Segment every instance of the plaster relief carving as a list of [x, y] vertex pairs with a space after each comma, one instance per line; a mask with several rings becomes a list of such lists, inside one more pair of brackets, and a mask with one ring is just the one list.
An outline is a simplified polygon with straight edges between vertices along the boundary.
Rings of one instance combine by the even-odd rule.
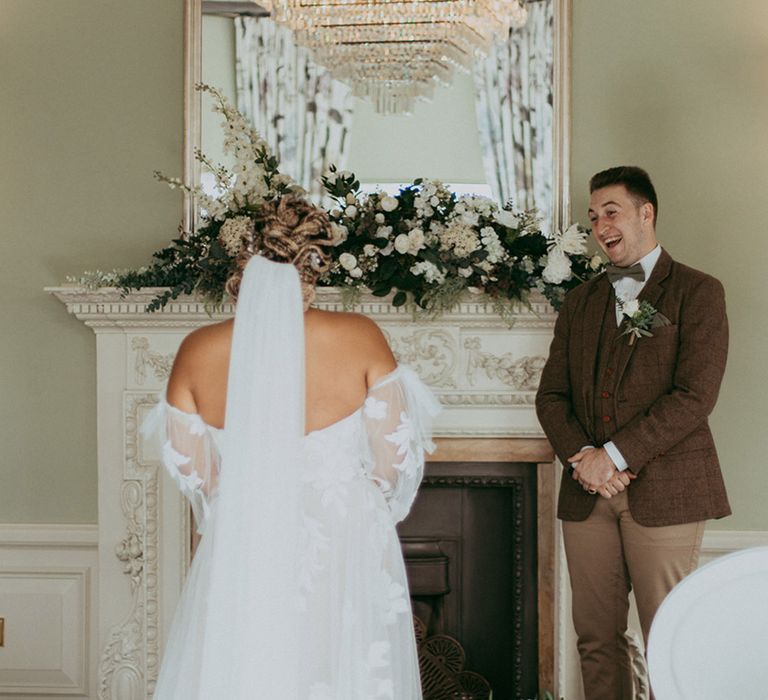
[[164, 354], [151, 351], [149, 338], [143, 337], [134, 337], [131, 342], [131, 346], [135, 353], [134, 367], [135, 371], [135, 379], [137, 384], [143, 385], [146, 379], [147, 367], [153, 370], [155, 378], [159, 381], [167, 380], [170, 374], [175, 356], [175, 353], [170, 353]]
[[419, 329], [407, 335], [399, 336], [394, 335], [390, 332], [384, 331], [388, 341], [398, 362], [412, 365], [422, 379], [428, 384], [435, 387], [456, 387], [454, 375], [457, 364], [457, 350], [455, 338], [447, 331], [432, 329]]
[[546, 359], [542, 356], [524, 356], [516, 360], [513, 353], [505, 353], [499, 356], [482, 351], [482, 340], [479, 336], [465, 337], [464, 348], [468, 351], [467, 366], [467, 377], [470, 385], [474, 386], [477, 380], [477, 373], [482, 370], [489, 379], [496, 380], [519, 391], [536, 391]]
[[125, 456], [121, 494], [121, 511], [125, 522], [126, 534], [115, 548], [115, 555], [123, 566], [123, 572], [130, 580], [130, 607], [123, 621], [111, 630], [108, 642], [100, 656], [98, 700], [140, 700], [153, 693], [157, 675], [159, 658], [158, 641], [158, 491], [158, 471], [156, 463], [139, 463], [137, 458], [139, 413], [143, 407], [151, 407], [157, 401], [154, 394], [126, 396], [125, 407]]

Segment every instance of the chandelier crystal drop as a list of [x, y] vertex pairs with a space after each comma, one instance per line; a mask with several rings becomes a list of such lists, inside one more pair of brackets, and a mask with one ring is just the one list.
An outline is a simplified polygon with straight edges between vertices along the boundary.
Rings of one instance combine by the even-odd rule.
[[260, 3], [270, 10], [273, 20], [292, 29], [298, 43], [309, 48], [318, 63], [324, 66], [337, 78], [350, 84], [355, 95], [371, 98], [377, 112], [386, 113], [412, 112], [416, 100], [430, 98], [435, 85], [449, 84], [455, 69], [468, 70], [476, 59], [485, 55], [494, 43], [505, 40], [510, 30], [524, 25], [527, 19], [526, 0], [264, 0]]

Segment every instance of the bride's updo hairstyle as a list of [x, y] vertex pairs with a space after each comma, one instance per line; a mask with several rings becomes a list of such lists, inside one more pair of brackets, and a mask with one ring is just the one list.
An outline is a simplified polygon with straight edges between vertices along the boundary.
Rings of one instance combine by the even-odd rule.
[[236, 259], [236, 267], [226, 284], [226, 292], [236, 302], [245, 266], [253, 255], [260, 255], [276, 262], [293, 264], [297, 268], [301, 283], [305, 311], [315, 298], [315, 288], [318, 278], [329, 268], [331, 259], [329, 250], [335, 243], [333, 227], [326, 212], [297, 195], [285, 195], [277, 199], [266, 202], [252, 218], [253, 223], [248, 234], [243, 237], [241, 250]]

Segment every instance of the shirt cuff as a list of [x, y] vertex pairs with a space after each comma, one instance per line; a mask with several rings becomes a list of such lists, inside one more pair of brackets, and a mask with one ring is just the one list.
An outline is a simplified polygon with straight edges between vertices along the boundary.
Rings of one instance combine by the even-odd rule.
[[616, 446], [611, 440], [603, 445], [603, 447], [606, 451], [618, 470], [620, 471], [624, 471], [628, 469], [628, 464]]

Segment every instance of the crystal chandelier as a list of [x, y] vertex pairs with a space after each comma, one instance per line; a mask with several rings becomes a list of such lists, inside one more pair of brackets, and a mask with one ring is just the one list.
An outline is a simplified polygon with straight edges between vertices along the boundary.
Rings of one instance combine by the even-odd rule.
[[317, 62], [329, 69], [334, 76], [352, 85], [354, 94], [371, 98], [377, 111], [383, 113], [411, 112], [417, 98], [430, 98], [435, 84], [449, 84], [454, 68], [469, 69], [476, 58], [485, 55], [494, 42], [506, 39], [510, 28], [523, 27], [527, 18], [526, 0], [271, 0], [260, 3], [270, 10], [274, 20], [292, 29], [299, 43], [311, 49]]

